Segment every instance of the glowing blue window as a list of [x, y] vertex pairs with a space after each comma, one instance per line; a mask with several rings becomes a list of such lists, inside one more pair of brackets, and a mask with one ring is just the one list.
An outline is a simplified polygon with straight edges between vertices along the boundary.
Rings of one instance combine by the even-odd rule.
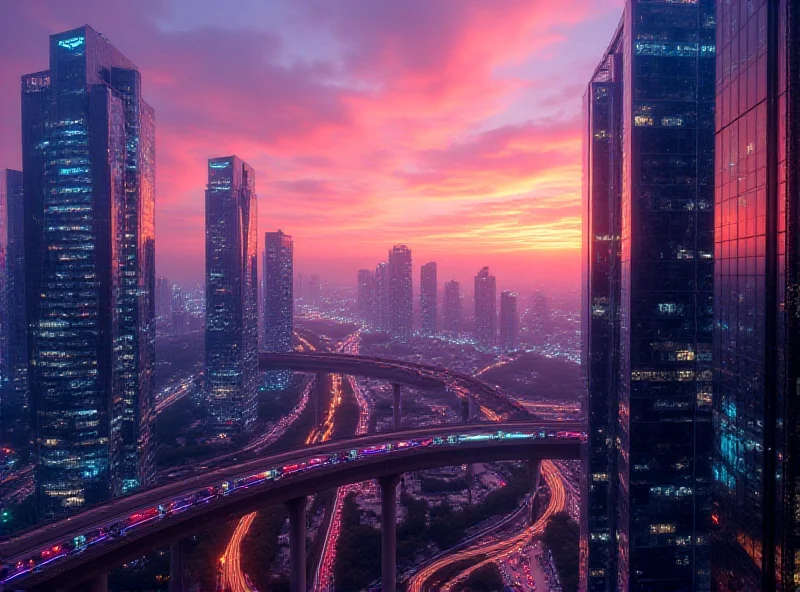
[[231, 163], [227, 161], [225, 162], [213, 162], [209, 163], [209, 167], [213, 169], [225, 169], [229, 167]]

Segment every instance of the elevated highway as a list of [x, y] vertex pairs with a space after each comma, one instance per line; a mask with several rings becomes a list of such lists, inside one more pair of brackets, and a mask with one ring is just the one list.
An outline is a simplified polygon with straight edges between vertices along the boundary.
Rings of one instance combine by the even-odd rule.
[[480, 405], [506, 417], [516, 419], [529, 418], [530, 414], [523, 406], [494, 387], [477, 378], [440, 367], [412, 362], [341, 353], [313, 352], [293, 352], [289, 353], [259, 353], [259, 370], [286, 369], [309, 372], [325, 372], [364, 376], [385, 380], [397, 384], [406, 384], [422, 388], [448, 388], [461, 397], [473, 400]]
[[[300, 551], [298, 540], [305, 532], [305, 496], [323, 490], [375, 478], [379, 479], [389, 502], [383, 505], [389, 519], [384, 521], [394, 534], [396, 507], [390, 502], [396, 495], [394, 488], [401, 473], [457, 464], [506, 460], [578, 459], [584, 435], [583, 426], [576, 422], [544, 422], [528, 421], [493, 424], [451, 425], [398, 431], [310, 446], [206, 472], [110, 501], [60, 521], [44, 524], [0, 541], [0, 556], [5, 570], [1, 580], [8, 590], [68, 590], [94, 576], [104, 577], [109, 568], [157, 548], [162, 548], [216, 523], [234, 519], [272, 504], [289, 502], [294, 536], [293, 552], [301, 556], [292, 561], [294, 574], [305, 573], [304, 542]], [[385, 536], [384, 560], [389, 553], [394, 566], [394, 539]]]

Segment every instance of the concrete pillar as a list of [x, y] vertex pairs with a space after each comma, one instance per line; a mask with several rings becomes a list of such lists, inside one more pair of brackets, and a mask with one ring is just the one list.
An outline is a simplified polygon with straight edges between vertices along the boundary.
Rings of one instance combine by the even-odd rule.
[[302, 496], [288, 501], [290, 528], [290, 576], [292, 592], [307, 592], [306, 577], [306, 497]]
[[396, 543], [397, 509], [397, 486], [400, 479], [400, 475], [392, 475], [379, 478], [381, 493], [381, 544], [382, 558], [381, 587], [382, 592], [396, 592], [397, 579], [396, 568]]
[[108, 592], [108, 572], [97, 575], [89, 581], [87, 588], [89, 592]]
[[171, 542], [170, 549], [170, 569], [169, 592], [181, 592], [186, 589], [185, 574], [185, 547], [183, 539]]
[[477, 402], [472, 398], [468, 398], [468, 409], [469, 417], [468, 421], [473, 422], [480, 412], [480, 408]]
[[528, 468], [530, 476], [533, 477], [534, 486], [533, 487], [533, 493], [531, 497], [530, 512], [529, 522], [532, 526], [536, 519], [535, 512], [535, 506], [541, 479], [541, 460], [530, 460], [528, 463]]
[[461, 399], [462, 422], [466, 423], [469, 422], [469, 414], [470, 410], [469, 403], [469, 399], [465, 397]]
[[393, 420], [394, 429], [397, 430], [401, 429], [402, 421], [401, 412], [402, 414], [401, 385], [398, 383], [393, 383]]

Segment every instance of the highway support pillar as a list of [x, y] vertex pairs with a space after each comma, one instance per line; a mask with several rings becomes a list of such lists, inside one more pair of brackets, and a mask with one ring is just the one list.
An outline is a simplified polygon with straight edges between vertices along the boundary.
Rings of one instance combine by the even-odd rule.
[[381, 545], [382, 557], [381, 588], [382, 592], [396, 592], [397, 583], [396, 562], [397, 491], [397, 486], [400, 480], [400, 475], [391, 475], [378, 478], [381, 490]]
[[170, 569], [169, 592], [181, 592], [187, 588], [185, 580], [185, 544], [183, 540], [173, 541], [170, 545]]
[[306, 579], [306, 497], [302, 496], [288, 501], [290, 529], [290, 579], [292, 592], [307, 592]]
[[89, 582], [88, 588], [89, 592], [108, 592], [108, 573], [106, 572], [96, 576], [92, 578]]
[[402, 412], [401, 387], [400, 383], [393, 383], [393, 413], [394, 429], [397, 430], [401, 429]]
[[531, 497], [530, 512], [529, 522], [532, 526], [536, 519], [535, 511], [537, 498], [541, 480], [541, 460], [528, 460], [528, 466], [529, 474], [534, 484], [533, 489], [533, 493]]

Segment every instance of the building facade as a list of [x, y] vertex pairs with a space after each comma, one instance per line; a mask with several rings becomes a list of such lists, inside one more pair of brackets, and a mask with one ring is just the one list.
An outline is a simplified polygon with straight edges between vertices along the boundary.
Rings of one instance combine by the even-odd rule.
[[389, 253], [388, 263], [389, 287], [389, 330], [392, 338], [402, 341], [409, 341], [412, 335], [413, 311], [413, 294], [412, 261], [411, 251], [406, 245], [395, 245]]
[[[265, 248], [262, 259], [263, 265], [264, 302], [263, 307], [263, 350], [269, 352], [291, 352], [293, 348], [293, 316], [294, 312], [293, 279], [293, 239], [280, 230], [265, 233]], [[265, 386], [270, 389], [281, 389], [287, 387], [292, 377], [291, 371], [278, 370], [265, 373]]]
[[437, 331], [437, 301], [438, 297], [437, 274], [437, 266], [435, 262], [429, 262], [421, 267], [420, 297], [421, 311], [421, 328], [423, 334], [429, 336], [436, 335]]
[[517, 294], [509, 291], [502, 291], [500, 297], [500, 311], [499, 324], [500, 344], [503, 349], [507, 351], [515, 351], [518, 347], [519, 321], [517, 302], [518, 301]]
[[21, 171], [0, 170], [0, 436], [21, 452], [26, 452], [28, 448], [30, 418], [28, 416], [28, 372], [27, 323], [25, 293], [25, 270], [23, 181]]
[[43, 517], [56, 516], [151, 482], [154, 476], [154, 445], [151, 435], [154, 416], [155, 278], [154, 188], [155, 184], [155, 124], [153, 111], [141, 97], [141, 81], [138, 69], [103, 36], [87, 26], [50, 37], [50, 70], [22, 76], [22, 116], [26, 278], [30, 388], [38, 513]]
[[456, 280], [450, 280], [444, 284], [443, 309], [443, 322], [442, 329], [446, 332], [456, 336], [460, 331], [462, 322], [462, 304], [460, 290], [460, 283]]
[[208, 433], [213, 437], [227, 436], [249, 431], [253, 427], [257, 412], [258, 352], [257, 213], [254, 170], [236, 156], [210, 159], [208, 163], [208, 186], [206, 192], [206, 284], [205, 371]]
[[374, 278], [374, 314], [373, 327], [377, 332], [389, 333], [391, 325], [390, 316], [390, 290], [389, 267], [387, 262], [380, 262], [376, 267]]
[[800, 203], [800, 4], [787, 0], [751, 2], [718, 1], [718, 47], [716, 88], [715, 253], [715, 358], [713, 479], [715, 490], [713, 513], [712, 577], [716, 591], [791, 591], [800, 589], [800, 519], [797, 512], [800, 497], [798, 390], [800, 379], [800, 254], [798, 250]]
[[590, 590], [710, 590], [712, 349], [713, 297], [714, 76], [716, 33], [714, 0], [673, 3], [627, 0], [620, 25], [587, 90], [584, 151], [584, 357], [590, 437], [584, 463], [581, 582]]
[[357, 311], [360, 319], [366, 322], [372, 322], [374, 314], [375, 284], [375, 278], [373, 272], [368, 269], [359, 269], [357, 279], [358, 283], [357, 288]]
[[497, 334], [496, 278], [490, 274], [488, 267], [483, 267], [475, 277], [475, 288], [474, 292], [475, 306], [475, 333], [478, 343], [485, 347], [495, 346]]

